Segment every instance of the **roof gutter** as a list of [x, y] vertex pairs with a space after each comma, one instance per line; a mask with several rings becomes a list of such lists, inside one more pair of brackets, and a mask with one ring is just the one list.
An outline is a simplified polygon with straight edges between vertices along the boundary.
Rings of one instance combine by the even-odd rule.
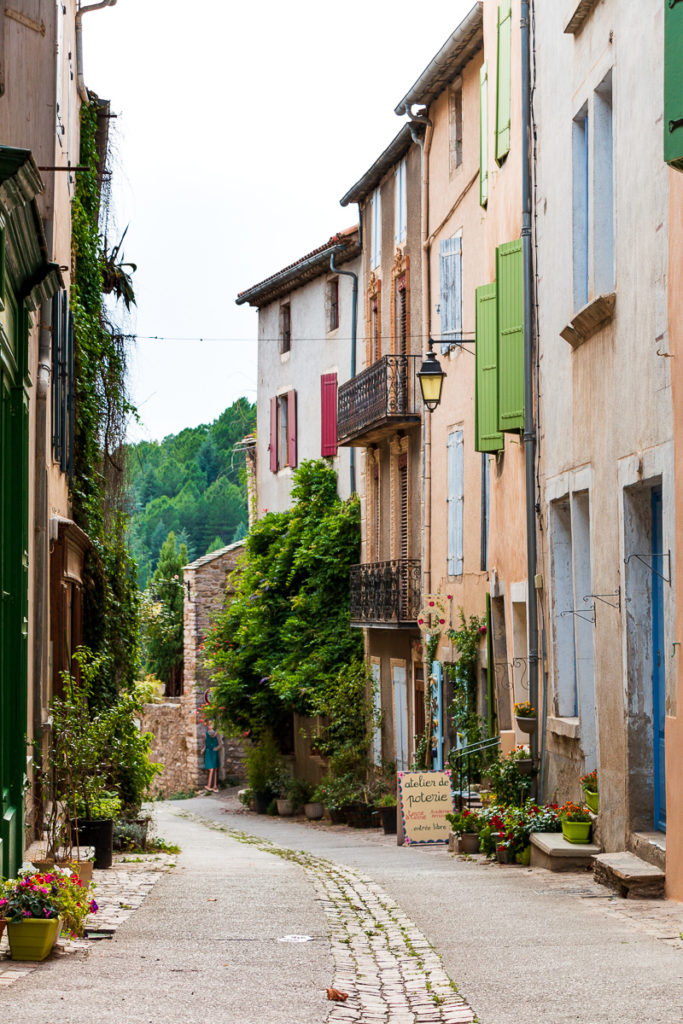
[[330, 258], [335, 254], [344, 252], [349, 249], [349, 243], [336, 243], [332, 246], [327, 248], [295, 264], [286, 270], [270, 279], [240, 293], [235, 301], [238, 306], [247, 303], [258, 306], [261, 298], [265, 301], [271, 301], [266, 297], [277, 289], [284, 289], [288, 282], [295, 280], [305, 270], [329, 264]]
[[81, 8], [77, 11], [75, 19], [76, 52], [77, 74], [77, 89], [79, 97], [84, 104], [90, 104], [90, 98], [84, 81], [83, 66], [82, 23], [82, 18], [84, 14], [94, 11], [113, 6], [117, 3], [117, 0], [99, 0], [101, 1]]

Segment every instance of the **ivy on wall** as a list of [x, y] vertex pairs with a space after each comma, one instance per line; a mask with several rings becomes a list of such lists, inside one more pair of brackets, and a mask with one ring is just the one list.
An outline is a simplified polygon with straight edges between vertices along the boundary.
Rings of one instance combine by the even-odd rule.
[[74, 268], [70, 298], [74, 321], [75, 349], [75, 435], [72, 495], [74, 520], [88, 535], [93, 545], [86, 559], [84, 587], [84, 643], [95, 655], [100, 667], [92, 692], [95, 700], [107, 704], [123, 688], [131, 688], [135, 682], [139, 665], [139, 599], [135, 567], [126, 543], [127, 517], [123, 510], [123, 464], [121, 450], [127, 418], [134, 412], [126, 393], [125, 339], [112, 321], [103, 299], [103, 247], [99, 229], [100, 197], [97, 172], [99, 157], [97, 147], [98, 103], [81, 106], [80, 166], [88, 168], [77, 175], [75, 196], [72, 202], [72, 264]]

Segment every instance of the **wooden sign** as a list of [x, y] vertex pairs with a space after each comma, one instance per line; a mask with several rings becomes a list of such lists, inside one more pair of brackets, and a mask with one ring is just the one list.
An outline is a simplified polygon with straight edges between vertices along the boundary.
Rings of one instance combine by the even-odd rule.
[[454, 810], [450, 770], [438, 771], [426, 771], [398, 771], [398, 798], [400, 814], [399, 841], [409, 845], [447, 843], [451, 828], [445, 816]]

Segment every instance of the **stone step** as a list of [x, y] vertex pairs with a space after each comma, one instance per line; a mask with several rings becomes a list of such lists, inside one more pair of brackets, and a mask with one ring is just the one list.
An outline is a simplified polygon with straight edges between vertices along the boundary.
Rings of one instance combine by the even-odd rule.
[[577, 844], [568, 842], [561, 833], [531, 833], [531, 856], [530, 863], [532, 867], [541, 867], [554, 872], [563, 871], [576, 871], [590, 869], [594, 858], [601, 853], [601, 846], [593, 843]]
[[664, 872], [666, 865], [666, 834], [662, 832], [636, 832], [631, 834], [629, 845], [630, 852], [644, 860], [654, 865]]
[[597, 882], [606, 886], [615, 891], [624, 898], [664, 898], [665, 874], [660, 868], [645, 861], [630, 852], [621, 852], [600, 854], [594, 860], [594, 877]]

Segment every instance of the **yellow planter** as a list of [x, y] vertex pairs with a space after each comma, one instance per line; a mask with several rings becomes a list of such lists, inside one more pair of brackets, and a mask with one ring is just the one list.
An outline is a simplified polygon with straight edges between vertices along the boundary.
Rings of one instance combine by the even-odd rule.
[[59, 935], [61, 923], [61, 919], [57, 918], [50, 919], [27, 919], [18, 923], [7, 922], [7, 929], [11, 958], [15, 960], [36, 962], [44, 960], [50, 953]]

